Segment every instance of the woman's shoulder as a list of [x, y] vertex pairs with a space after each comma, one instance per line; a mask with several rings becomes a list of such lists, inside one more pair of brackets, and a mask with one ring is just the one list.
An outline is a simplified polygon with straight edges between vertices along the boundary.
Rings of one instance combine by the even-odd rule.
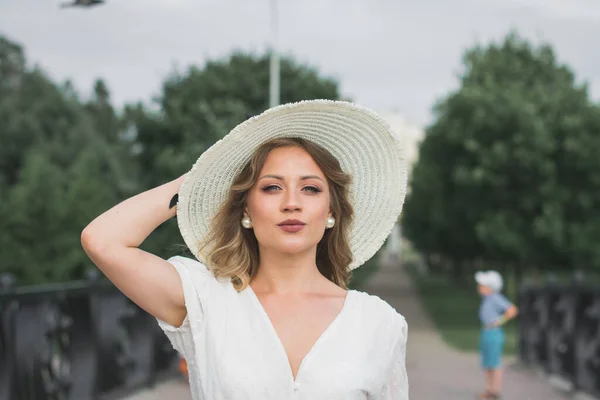
[[169, 258], [167, 261], [172, 264], [177, 264], [186, 268], [191, 268], [196, 269], [200, 272], [208, 272], [208, 269], [205, 264], [195, 259], [183, 256], [176, 255]]
[[182, 273], [189, 276], [193, 280], [200, 278], [201, 279], [205, 279], [213, 274], [210, 271], [206, 266], [206, 265], [194, 259], [182, 256], [171, 256], [167, 261], [175, 267], [182, 276]]
[[379, 297], [379, 296], [360, 291], [354, 290], [358, 305], [357, 304], [356, 310], [360, 315], [359, 317], [364, 320], [369, 321], [370, 325], [378, 325], [387, 326], [386, 330], [393, 329], [399, 331], [405, 331], [407, 326], [407, 322], [404, 316], [386, 301]]
[[202, 283], [209, 284], [215, 284], [225, 286], [230, 286], [231, 282], [230, 278], [216, 278], [212, 272], [204, 263], [192, 258], [181, 256], [173, 256], [168, 259], [168, 262], [172, 264], [183, 278], [189, 277], [194, 284]]

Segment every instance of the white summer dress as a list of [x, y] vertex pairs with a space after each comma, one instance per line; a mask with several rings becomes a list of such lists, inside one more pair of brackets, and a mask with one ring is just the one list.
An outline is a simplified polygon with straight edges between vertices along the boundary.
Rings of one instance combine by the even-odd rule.
[[341, 311], [317, 341], [302, 362], [294, 380], [284, 348], [258, 298], [250, 287], [237, 293], [229, 278], [218, 279], [200, 262], [182, 257], [174, 257], [168, 260], [177, 270], [182, 281], [188, 315], [180, 327], [175, 327], [162, 321], [157, 320], [174, 347], [187, 360], [191, 392], [194, 400], [285, 400], [289, 399], [308, 400], [360, 400], [367, 399], [408, 400], [408, 380], [405, 366], [407, 333], [407, 324], [404, 318], [389, 305], [378, 297], [354, 290], [349, 291]]

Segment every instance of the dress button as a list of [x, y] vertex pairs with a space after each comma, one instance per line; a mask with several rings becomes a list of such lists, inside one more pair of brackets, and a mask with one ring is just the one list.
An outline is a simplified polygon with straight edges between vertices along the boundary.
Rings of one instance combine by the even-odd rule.
[[294, 382], [293, 386], [294, 390], [298, 390], [298, 389], [300, 385], [298, 382]]

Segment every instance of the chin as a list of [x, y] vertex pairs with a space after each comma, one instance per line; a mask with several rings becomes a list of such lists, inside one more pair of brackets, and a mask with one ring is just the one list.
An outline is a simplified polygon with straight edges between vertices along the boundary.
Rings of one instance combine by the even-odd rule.
[[308, 251], [316, 247], [318, 243], [308, 243], [304, 240], [287, 240], [283, 242], [273, 243], [270, 247], [278, 252], [286, 254], [296, 254]]

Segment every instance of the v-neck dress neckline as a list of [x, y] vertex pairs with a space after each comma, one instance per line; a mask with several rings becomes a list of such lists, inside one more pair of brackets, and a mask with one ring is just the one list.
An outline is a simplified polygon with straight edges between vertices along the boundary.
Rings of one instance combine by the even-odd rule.
[[247, 286], [247, 291], [255, 306], [256, 306], [268, 327], [278, 348], [282, 359], [286, 363], [290, 379], [294, 383], [298, 382], [304, 365], [307, 364], [317, 351], [320, 343], [326, 340], [329, 335], [333, 332], [340, 323], [346, 311], [350, 306], [350, 303], [354, 294], [352, 289], [347, 292], [341, 309], [338, 313], [316, 340], [308, 351], [301, 360], [295, 378], [293, 374], [293, 369], [282, 341], [274, 326], [272, 321], [258, 297], [250, 285]]

